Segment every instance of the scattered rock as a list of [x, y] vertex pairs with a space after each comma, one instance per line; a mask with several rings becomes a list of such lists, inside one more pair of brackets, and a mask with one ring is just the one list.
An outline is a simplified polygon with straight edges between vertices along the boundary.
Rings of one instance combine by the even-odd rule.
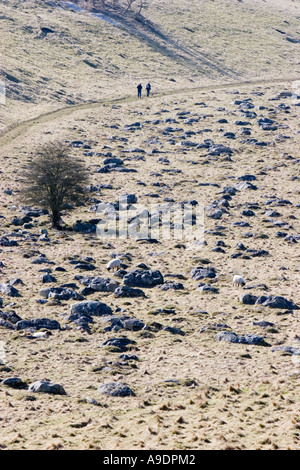
[[59, 384], [53, 384], [49, 382], [45, 381], [36, 381], [29, 386], [29, 392], [40, 393], [45, 393], [62, 395], [66, 395], [66, 393], [63, 387]]
[[85, 314], [91, 316], [100, 316], [111, 315], [112, 313], [112, 308], [107, 305], [98, 301], [84, 301], [73, 304], [70, 308], [72, 314]]
[[116, 383], [112, 382], [112, 383], [103, 384], [98, 387], [98, 391], [102, 394], [108, 395], [114, 397], [122, 397], [135, 396], [135, 393], [126, 385], [122, 383]]
[[191, 272], [191, 277], [196, 281], [207, 278], [215, 278], [216, 276], [216, 272], [215, 268], [211, 267], [205, 268], [207, 267], [195, 267]]
[[8, 378], [2, 381], [2, 384], [15, 389], [26, 389], [28, 388], [27, 384], [22, 381], [19, 377], [11, 377], [13, 378]]
[[111, 338], [107, 340], [106, 340], [102, 343], [102, 347], [108, 347], [113, 348], [114, 352], [125, 352], [128, 350], [127, 346], [135, 344], [135, 341], [129, 339], [125, 337], [120, 337], [118, 338]]
[[19, 292], [16, 288], [9, 284], [3, 283], [1, 283], [0, 286], [0, 292], [7, 295], [11, 297], [18, 297], [20, 296]]
[[22, 330], [29, 329], [38, 330], [42, 329], [53, 330], [60, 330], [61, 328], [60, 324], [58, 321], [46, 318], [35, 318], [37, 319], [27, 320], [22, 320], [17, 322], [16, 325], [17, 330]]
[[272, 308], [279, 309], [293, 310], [297, 310], [300, 309], [299, 305], [298, 307], [294, 302], [288, 300], [283, 297], [279, 296], [262, 296], [258, 298], [256, 303], [265, 306]]
[[219, 333], [218, 333], [215, 338], [216, 341], [224, 341], [232, 343], [236, 343], [252, 345], [264, 345], [265, 343], [264, 338], [260, 336], [254, 335], [249, 334], [249, 335], [240, 336], [233, 332], [223, 331]]
[[157, 285], [163, 284], [164, 280], [162, 275], [159, 270], [154, 270], [156, 271], [151, 270], [135, 269], [127, 274], [123, 277], [123, 281], [126, 286], [132, 287], [149, 288], [153, 287]]
[[140, 289], [130, 287], [126, 285], [125, 285], [117, 288], [114, 292], [114, 296], [118, 298], [121, 297], [130, 297], [128, 298], [135, 297], [146, 297], [145, 293]]

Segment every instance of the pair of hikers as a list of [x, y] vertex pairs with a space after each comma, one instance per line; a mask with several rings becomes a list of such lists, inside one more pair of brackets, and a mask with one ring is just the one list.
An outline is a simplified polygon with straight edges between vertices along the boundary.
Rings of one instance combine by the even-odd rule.
[[[143, 89], [141, 82], [137, 87], [138, 94], [138, 98], [141, 98], [142, 94], [142, 87]], [[147, 97], [149, 97], [151, 89], [151, 85], [150, 82], [146, 85], [146, 89]]]

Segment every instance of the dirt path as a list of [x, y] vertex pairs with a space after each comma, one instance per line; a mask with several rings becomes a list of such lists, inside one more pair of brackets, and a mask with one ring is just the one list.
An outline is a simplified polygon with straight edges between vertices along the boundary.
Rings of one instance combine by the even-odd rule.
[[[69, 106], [45, 113], [25, 121], [12, 125], [0, 135], [0, 149], [12, 142], [22, 137], [27, 131], [50, 122], [69, 116], [73, 113], [80, 110], [97, 108], [97, 107], [105, 105], [115, 105], [123, 103], [129, 103], [137, 101], [136, 96], [127, 96], [110, 100], [108, 99], [92, 102], [88, 102], [76, 105]], [[192, 88], [173, 90], [153, 95], [153, 98], [158, 98], [173, 95], [178, 95], [205, 91], [227, 89], [252, 85], [264, 85], [278, 83], [289, 83], [300, 79], [296, 77], [292, 78], [267, 80], [254, 80], [236, 82], [224, 84], [210, 85]]]

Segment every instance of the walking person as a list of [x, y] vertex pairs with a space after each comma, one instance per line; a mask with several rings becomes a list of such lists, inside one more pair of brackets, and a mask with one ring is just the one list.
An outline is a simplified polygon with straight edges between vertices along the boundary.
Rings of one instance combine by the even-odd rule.
[[143, 88], [141, 84], [141, 83], [137, 86], [138, 98], [141, 98], [142, 94], [142, 88]]
[[150, 82], [149, 82], [146, 87], [147, 95], [147, 97], [149, 97], [151, 89], [151, 85]]

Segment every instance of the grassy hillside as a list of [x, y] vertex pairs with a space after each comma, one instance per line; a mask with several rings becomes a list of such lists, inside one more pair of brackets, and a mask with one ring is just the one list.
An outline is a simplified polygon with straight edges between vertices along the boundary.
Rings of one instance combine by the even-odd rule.
[[[90, 14], [55, 8], [44, 1], [0, 1], [4, 57], [1, 74], [7, 86], [7, 105], [0, 105], [2, 132], [0, 141], [0, 449], [198, 450], [277, 450], [299, 449], [300, 403], [300, 297], [299, 112], [300, 98], [298, 60], [299, 5], [291, 0], [244, 1], [224, 0], [154, 0], [145, 14], [146, 22], [137, 24], [133, 18], [121, 19], [114, 11], [101, 21]], [[63, 213], [66, 230], [52, 230], [48, 215], [24, 206], [19, 197], [25, 171], [39, 145], [60, 140], [68, 144], [71, 157], [85, 163], [90, 179], [82, 205], [66, 207]], [[115, 204], [124, 192], [136, 196], [137, 203], [154, 213], [155, 205], [197, 203], [204, 211], [204, 243], [195, 246], [193, 242], [164, 237], [153, 239], [101, 239], [95, 232], [100, 202]], [[96, 277], [124, 287], [124, 276], [139, 271], [160, 271], [164, 283], [140, 288], [139, 296], [119, 297], [117, 292], [93, 288]], [[79, 300], [106, 303], [113, 315], [69, 315]], [[129, 386], [135, 395], [113, 396], [102, 394], [98, 387], [112, 382]], [[34, 393], [29, 387], [38, 380], [61, 385], [66, 394]], [[136, 96], [137, 82], [151, 80], [154, 93], [139, 100]], [[122, 261], [122, 270], [109, 272], [105, 265], [116, 255]], [[231, 281], [234, 272], [245, 278], [245, 287], [235, 287]], [[194, 268], [204, 276], [195, 279]], [[114, 344], [129, 339], [127, 346]]]
[[[1, 121], [2, 128], [13, 123], [59, 107], [103, 99], [135, 94], [138, 81], [152, 80], [154, 91], [189, 88], [198, 85], [217, 82], [239, 81], [251, 78], [281, 78], [283, 72], [288, 77], [299, 72], [299, 65], [296, 60], [299, 44], [289, 41], [298, 38], [299, 5], [285, 1], [291, 8], [276, 8], [272, 2], [220, 0], [164, 1], [153, 0], [148, 10], [144, 11], [146, 22], [138, 22], [132, 17], [124, 17], [108, 11], [109, 17], [104, 20], [85, 13], [55, 7], [56, 2], [11, 0], [0, 2], [2, 55], [1, 79], [6, 83], [7, 107], [2, 106]], [[40, 29], [46, 27], [53, 31], [46, 34]]]

